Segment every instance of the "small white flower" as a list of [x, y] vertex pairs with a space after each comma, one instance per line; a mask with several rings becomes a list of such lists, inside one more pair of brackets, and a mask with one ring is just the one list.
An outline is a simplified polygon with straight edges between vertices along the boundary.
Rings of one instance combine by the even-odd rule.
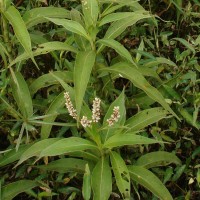
[[108, 119], [107, 120], [109, 126], [111, 126], [115, 123], [118, 122], [118, 121], [120, 117], [119, 106], [115, 106], [113, 109], [113, 112], [110, 118]]
[[81, 122], [81, 124], [84, 128], [89, 127], [91, 126], [92, 120], [87, 120], [89, 119], [85, 116], [83, 116], [80, 122]]

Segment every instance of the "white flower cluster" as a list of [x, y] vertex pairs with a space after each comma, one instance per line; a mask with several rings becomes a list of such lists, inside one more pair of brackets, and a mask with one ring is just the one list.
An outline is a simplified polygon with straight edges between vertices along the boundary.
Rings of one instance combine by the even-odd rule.
[[[89, 127], [91, 126], [92, 122], [94, 123], [98, 123], [100, 119], [100, 113], [101, 115], [100, 109], [100, 105], [101, 101], [100, 99], [96, 97], [93, 101], [92, 110], [92, 120], [90, 120], [85, 116], [82, 117], [80, 121], [81, 124], [84, 128]], [[77, 115], [76, 108], [75, 110], [72, 103], [68, 92], [65, 92], [64, 95], [66, 102], [65, 104], [68, 110], [70, 116], [77, 120]], [[108, 119], [107, 120], [109, 126], [111, 126], [118, 121], [120, 117], [119, 106], [115, 106], [113, 109], [113, 112], [110, 118]]]

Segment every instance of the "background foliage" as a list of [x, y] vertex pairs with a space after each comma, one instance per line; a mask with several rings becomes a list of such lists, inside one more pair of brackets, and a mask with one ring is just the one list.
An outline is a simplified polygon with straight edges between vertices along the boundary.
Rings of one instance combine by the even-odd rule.
[[[20, 1], [0, 0], [1, 23], [0, 38], [0, 64], [1, 68], [0, 83], [0, 178], [0, 199], [112, 199], [200, 199], [200, 148], [199, 131], [200, 127], [199, 112], [200, 103], [199, 78], [200, 67], [199, 62], [200, 50], [199, 21], [200, 2], [196, 0], [143, 0], [139, 1], [129, 0], [62, 0], [39, 0], [35, 1], [24, 0]], [[84, 128], [80, 122], [83, 116], [91, 117], [93, 112], [92, 104], [95, 97], [101, 98], [101, 107], [100, 120], [89, 127]], [[77, 113], [77, 120], [73, 119], [65, 106], [64, 92], [68, 92]], [[114, 108], [119, 106], [120, 115], [113, 126], [108, 125], [107, 120], [112, 116]]]

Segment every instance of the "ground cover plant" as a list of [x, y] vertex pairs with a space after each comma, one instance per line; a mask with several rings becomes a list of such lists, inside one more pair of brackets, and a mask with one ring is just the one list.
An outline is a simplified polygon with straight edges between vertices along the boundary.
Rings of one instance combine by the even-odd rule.
[[200, 164], [199, 131], [200, 127], [199, 114], [200, 101], [199, 84], [199, 55], [200, 47], [199, 24], [200, 2], [175, 0], [166, 1], [106, 0], [82, 0], [20, 1], [0, 0], [1, 23], [0, 44], [1, 79], [0, 108], [1, 117], [0, 131], [0, 199], [93, 199], [97, 200], [118, 199], [200, 199]]

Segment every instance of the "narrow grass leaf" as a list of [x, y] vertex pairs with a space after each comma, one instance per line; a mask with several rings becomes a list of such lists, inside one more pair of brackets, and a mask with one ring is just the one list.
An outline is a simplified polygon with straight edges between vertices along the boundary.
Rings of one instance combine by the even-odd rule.
[[78, 117], [79, 117], [82, 105], [85, 92], [89, 81], [91, 72], [95, 62], [96, 55], [94, 51], [88, 51], [84, 52], [80, 52], [77, 54], [74, 69], [74, 86], [75, 96], [76, 108]]
[[172, 153], [167, 152], [163, 151], [156, 151], [158, 152], [154, 152], [148, 153], [142, 156], [137, 160], [136, 165], [146, 168], [150, 168], [159, 166], [163, 166], [167, 165], [171, 163], [174, 163], [178, 165], [181, 165], [181, 161], [177, 156]]
[[156, 196], [160, 199], [163, 200], [173, 200], [172, 196], [171, 195], [167, 189], [163, 184], [158, 178], [157, 176], [156, 176], [150, 171], [142, 167], [138, 166], [128, 166], [129, 171], [131, 179], [136, 182], [143, 186], [150, 191]]
[[130, 178], [129, 171], [124, 161], [120, 155], [116, 152], [111, 152], [110, 156], [112, 168], [114, 173], [115, 178], [117, 186], [122, 196], [122, 198], [127, 200], [130, 199]]
[[188, 42], [184, 39], [182, 38], [173, 38], [173, 40], [176, 40], [183, 44], [183, 45], [189, 49], [193, 52], [194, 55], [196, 52], [195, 48]]
[[107, 158], [103, 157], [102, 157], [96, 165], [92, 173], [92, 186], [94, 197], [95, 200], [108, 200], [112, 191], [112, 178], [111, 169], [109, 165], [109, 161]]

